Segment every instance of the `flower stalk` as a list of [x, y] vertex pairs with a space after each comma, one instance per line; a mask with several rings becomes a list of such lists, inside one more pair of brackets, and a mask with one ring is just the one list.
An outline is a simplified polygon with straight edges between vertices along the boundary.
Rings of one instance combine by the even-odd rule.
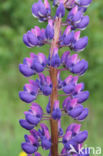
[[[57, 156], [58, 154], [58, 121], [53, 119], [50, 121], [51, 131], [51, 140], [52, 144], [51, 149], [51, 156]], [[57, 71], [58, 73], [57, 69], [51, 67], [50, 70], [50, 75], [52, 82], [53, 86], [52, 91], [52, 93], [50, 97], [51, 105], [51, 114], [53, 112], [54, 104], [55, 101], [58, 100], [58, 96], [57, 85]]]

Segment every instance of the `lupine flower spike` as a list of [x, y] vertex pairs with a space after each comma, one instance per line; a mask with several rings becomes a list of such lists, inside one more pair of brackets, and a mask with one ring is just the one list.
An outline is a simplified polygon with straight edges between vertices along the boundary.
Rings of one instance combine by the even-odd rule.
[[[92, 0], [53, 0], [53, 6], [57, 9], [53, 17], [52, 14], [54, 8], [50, 6], [49, 0], [38, 0], [38, 2], [34, 3], [32, 7], [32, 15], [37, 18], [41, 22], [47, 22], [47, 26], [44, 28], [40, 28], [36, 26], [30, 30], [27, 31], [23, 36], [23, 41], [26, 46], [30, 48], [44, 46], [42, 45], [48, 44], [50, 47], [47, 57], [44, 51], [36, 53], [35, 52], [31, 52], [29, 57], [24, 58], [23, 63], [20, 64], [19, 67], [20, 72], [26, 77], [31, 77], [28, 83], [25, 84], [22, 91], [19, 92], [19, 96], [22, 101], [30, 105], [29, 110], [24, 112], [24, 119], [20, 119], [19, 123], [24, 129], [28, 130], [30, 134], [24, 135], [25, 141], [21, 145], [24, 152], [29, 156], [44, 156], [38, 152], [41, 146], [44, 150], [48, 150], [48, 156], [89, 156], [89, 152], [85, 154], [84, 152], [83, 145], [88, 136], [88, 130], [80, 130], [82, 125], [79, 122], [83, 121], [88, 116], [89, 110], [82, 104], [89, 98], [89, 92], [85, 90], [85, 86], [83, 82], [78, 82], [79, 77], [87, 71], [88, 67], [88, 62], [85, 60], [80, 58], [79, 53], [85, 49], [88, 43], [88, 36], [81, 37], [81, 32], [88, 26], [89, 22], [89, 17], [85, 13]], [[64, 127], [61, 123], [62, 119], [65, 114], [76, 121], [69, 125], [65, 131]], [[42, 103], [38, 104], [36, 101], [40, 95], [48, 96], [48, 102], [45, 106], [45, 111], [42, 107]], [[69, 51], [65, 51], [61, 56], [60, 49], [63, 47], [67, 47]], [[61, 77], [63, 71], [65, 75], [65, 71], [68, 71], [68, 75], [64, 80]], [[44, 120], [50, 121], [50, 128], [48, 128], [46, 124], [43, 123]], [[63, 145], [61, 151], [59, 151], [58, 145], [60, 142]], [[61, 96], [65, 97], [62, 104], [59, 98]], [[83, 150], [79, 154], [79, 148]], [[45, 71], [49, 73], [45, 75]], [[74, 50], [75, 54], [71, 52]], [[64, 16], [67, 17], [63, 20]], [[74, 151], [70, 148], [73, 147]], [[34, 77], [34, 80], [31, 78]], [[62, 94], [60, 94], [62, 90]], [[78, 121], [78, 123], [75, 122]]]

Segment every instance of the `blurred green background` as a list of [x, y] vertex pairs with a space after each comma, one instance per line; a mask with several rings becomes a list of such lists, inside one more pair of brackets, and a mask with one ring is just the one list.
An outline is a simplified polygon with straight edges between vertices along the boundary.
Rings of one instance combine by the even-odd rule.
[[[31, 7], [35, 0], [1, 0], [0, 3], [0, 156], [18, 156], [21, 151], [20, 143], [24, 140], [23, 135], [28, 132], [19, 126], [18, 120], [23, 117], [24, 110], [28, 110], [29, 107], [19, 99], [18, 95], [18, 91], [21, 90], [25, 82], [29, 81], [21, 75], [18, 70], [18, 64], [23, 61], [24, 57], [28, 56], [31, 51], [36, 53], [41, 51], [42, 52], [48, 53], [49, 47], [44, 45], [42, 48], [35, 48], [29, 49], [23, 44], [22, 39], [23, 34], [29, 29], [33, 27], [38, 24], [41, 27], [45, 27], [46, 24], [42, 23], [38, 23], [36, 19], [32, 16], [31, 11]], [[89, 107], [90, 111], [89, 117], [84, 121], [82, 129], [87, 129], [89, 132], [89, 136], [86, 144], [93, 147], [100, 146], [103, 154], [103, 0], [93, 0], [93, 2], [86, 13], [90, 16], [90, 23], [88, 27], [81, 35], [88, 35], [89, 39], [89, 43], [88, 46], [84, 52], [79, 55], [89, 61], [89, 69], [84, 76], [81, 77], [80, 80], [85, 82], [86, 87], [90, 92], [90, 97], [88, 101], [84, 105]], [[47, 99], [42, 96], [37, 101], [45, 108], [47, 103]], [[62, 120], [64, 129], [71, 121], [66, 118]], [[65, 76], [65, 74], [62, 75]]]

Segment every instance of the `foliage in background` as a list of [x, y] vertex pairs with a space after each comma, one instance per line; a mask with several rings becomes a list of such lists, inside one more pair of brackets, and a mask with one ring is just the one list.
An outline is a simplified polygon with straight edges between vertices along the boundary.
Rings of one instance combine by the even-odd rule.
[[[18, 69], [18, 64], [22, 61], [25, 56], [29, 56], [30, 50], [25, 47], [22, 41], [22, 37], [25, 32], [36, 24], [38, 22], [33, 17], [30, 12], [31, 7], [34, 2], [33, 0], [21, 0], [23, 1], [17, 0], [1, 0], [0, 3], [0, 98], [0, 141], [0, 155], [3, 156], [9, 155], [12, 156], [18, 156], [21, 150], [20, 143], [23, 139], [24, 130], [19, 126], [18, 121], [21, 116], [22, 112], [25, 108], [25, 104], [22, 104], [18, 97], [18, 92], [22, 87], [25, 82], [27, 82], [19, 72]], [[98, 0], [93, 0], [93, 2], [88, 10], [87, 14], [89, 14], [91, 20], [90, 21], [89, 28], [82, 33], [88, 35], [89, 39], [89, 44], [87, 48], [86, 47], [86, 52], [79, 54], [83, 57], [89, 62], [89, 69], [87, 73], [82, 77], [80, 81], [84, 81], [87, 89], [90, 91], [91, 95], [87, 103], [84, 104], [89, 106], [91, 112], [83, 127], [84, 128], [88, 129], [89, 133], [89, 138], [86, 143], [90, 146], [102, 146], [103, 141], [102, 140], [103, 135], [102, 131], [103, 127], [102, 121], [103, 113], [103, 107], [102, 105], [103, 97], [103, 55], [103, 1], [102, 0], [96, 1]], [[48, 53], [49, 46], [43, 46], [45, 47], [38, 49], [42, 52]], [[47, 99], [42, 98], [37, 101], [45, 106], [47, 103]], [[32, 48], [31, 50], [36, 53], [38, 48]], [[43, 27], [44, 23], [39, 23], [39, 27]], [[64, 119], [63, 123], [67, 126]]]

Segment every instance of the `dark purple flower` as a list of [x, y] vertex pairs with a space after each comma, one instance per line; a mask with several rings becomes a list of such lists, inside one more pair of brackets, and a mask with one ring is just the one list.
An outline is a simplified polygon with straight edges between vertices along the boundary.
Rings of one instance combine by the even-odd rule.
[[23, 62], [24, 63], [19, 65], [19, 69], [22, 74], [27, 77], [31, 76], [37, 73], [39, 73], [43, 71], [44, 71], [45, 68], [47, 64], [47, 60], [46, 56], [42, 53], [38, 53], [38, 55], [33, 54], [35, 53], [30, 53], [30, 58], [25, 58]]
[[54, 103], [54, 107], [52, 113], [52, 115], [53, 119], [58, 120], [60, 119], [62, 114], [60, 109], [59, 106], [59, 101], [55, 101]]
[[29, 79], [29, 84], [25, 84], [24, 89], [24, 91], [20, 91], [19, 94], [20, 99], [25, 102], [28, 103], [29, 103], [35, 100], [39, 90], [39, 87], [36, 81], [30, 80]]
[[65, 58], [64, 63], [67, 69], [69, 69], [72, 73], [81, 75], [85, 73], [88, 68], [88, 62], [83, 59], [81, 61], [78, 57], [78, 54], [75, 54], [71, 56], [68, 54], [69, 55]]
[[54, 35], [54, 27], [53, 22], [54, 21], [50, 20], [49, 19], [48, 24], [45, 31], [45, 35], [47, 39], [48, 40], [49, 40], [53, 39]]
[[29, 31], [25, 34], [24, 34], [23, 38], [24, 44], [25, 42], [26, 46], [30, 47], [39, 46], [43, 45], [46, 39], [45, 36], [45, 29], [41, 29], [37, 26], [34, 27], [34, 28]]
[[45, 77], [42, 73], [39, 74], [40, 82], [40, 89], [43, 93], [43, 94], [47, 96], [51, 94], [52, 90], [52, 85], [51, 81], [50, 76]]
[[56, 11], [56, 15], [57, 17], [62, 18], [65, 14], [65, 9], [63, 3], [60, 3]]
[[76, 83], [73, 76], [71, 75], [69, 75], [62, 83], [63, 86], [62, 86], [64, 93], [69, 94], [73, 93], [75, 88]]
[[48, 19], [48, 15], [49, 17], [51, 13], [50, 4], [48, 2], [48, 0], [44, 0], [44, 4], [42, 1], [43, 0], [39, 0], [38, 2], [33, 4], [32, 9], [32, 13], [34, 17], [36, 17], [41, 21], [45, 21]]
[[67, 22], [68, 21], [74, 24], [80, 22], [81, 18], [83, 15], [82, 11], [78, 9], [80, 8], [76, 5], [69, 13], [67, 18]]
[[54, 50], [52, 56], [50, 60], [50, 64], [51, 66], [56, 68], [60, 66], [61, 62], [61, 60], [58, 54], [58, 48], [54, 48]]
[[28, 154], [31, 154], [37, 151], [39, 146], [39, 143], [37, 139], [32, 135], [25, 135], [24, 138], [25, 136], [25, 140], [26, 142], [21, 144], [22, 149]]

